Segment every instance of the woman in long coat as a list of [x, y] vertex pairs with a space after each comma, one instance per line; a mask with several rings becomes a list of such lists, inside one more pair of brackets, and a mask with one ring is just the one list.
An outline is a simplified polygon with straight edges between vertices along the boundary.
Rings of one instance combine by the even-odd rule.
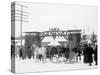
[[56, 47], [52, 47], [50, 53], [50, 60], [52, 61], [54, 56], [58, 54], [57, 48]]
[[92, 65], [93, 59], [92, 55], [94, 52], [93, 48], [89, 46], [87, 46], [84, 51], [84, 63], [89, 63], [90, 67]]
[[52, 47], [51, 52], [50, 51], [51, 56], [55, 56], [54, 55], [58, 54], [57, 48], [56, 47]]
[[70, 50], [69, 52], [69, 47], [67, 45], [67, 48], [62, 48], [64, 49], [64, 53], [66, 60], [66, 62], [69, 58]]
[[27, 52], [29, 60], [31, 57], [31, 47], [28, 47]]
[[96, 47], [94, 51], [94, 57], [95, 65], [98, 65], [97, 61], [98, 62], [97, 60], [97, 58], [98, 60], [97, 55], [98, 57], [97, 52], [98, 54], [97, 49], [97, 44]]
[[22, 47], [21, 49], [20, 47], [19, 52], [19, 58], [23, 57]]
[[88, 63], [87, 54], [87, 45], [84, 45], [83, 53], [84, 57], [84, 63]]

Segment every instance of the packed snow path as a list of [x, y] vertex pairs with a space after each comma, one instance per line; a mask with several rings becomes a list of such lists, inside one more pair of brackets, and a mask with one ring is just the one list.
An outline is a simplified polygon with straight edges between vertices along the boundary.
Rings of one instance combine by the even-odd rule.
[[19, 58], [14, 59], [17, 60], [15, 62], [16, 66], [15, 64], [16, 68], [16, 73], [32, 72], [37, 72], [52, 71], [56, 71], [69, 70], [73, 70], [78, 69], [76, 70], [85, 69], [90, 69], [97, 68], [97, 66], [95, 66], [93, 62], [92, 66], [89, 66], [89, 64], [84, 64], [83, 62], [83, 58], [81, 61], [75, 62], [56, 62], [56, 60], [52, 61], [54, 62], [49, 61], [49, 60], [48, 58], [44, 64], [42, 61], [38, 61], [36, 62], [33, 58], [29, 59], [28, 58], [24, 60], [20, 59], [19, 61]]

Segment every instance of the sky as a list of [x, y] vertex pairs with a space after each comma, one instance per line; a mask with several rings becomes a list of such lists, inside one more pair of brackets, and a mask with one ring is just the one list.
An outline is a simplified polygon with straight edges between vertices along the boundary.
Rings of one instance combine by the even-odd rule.
[[[28, 6], [28, 8], [23, 8], [23, 11], [25, 11], [29, 13], [30, 14], [26, 14], [28, 15], [28, 19], [24, 19], [28, 21], [27, 23], [22, 22], [22, 31], [25, 32], [40, 31], [40, 32], [44, 31], [48, 31], [50, 27], [51, 28], [57, 27], [60, 28], [62, 30], [69, 30], [76, 29], [80, 29], [84, 30], [85, 28], [85, 33], [88, 34], [90, 34], [94, 32], [97, 34], [98, 20], [97, 21], [98, 17], [98, 11], [97, 7], [93, 6], [83, 6], [73, 5], [61, 4], [57, 4], [41, 3], [32, 3], [20, 2], [16, 2], [22, 4], [26, 6]], [[16, 36], [20, 36], [20, 21], [16, 21], [15, 24], [16, 29], [15, 30], [15, 34]], [[20, 6], [15, 5], [17, 10], [21, 10]]]

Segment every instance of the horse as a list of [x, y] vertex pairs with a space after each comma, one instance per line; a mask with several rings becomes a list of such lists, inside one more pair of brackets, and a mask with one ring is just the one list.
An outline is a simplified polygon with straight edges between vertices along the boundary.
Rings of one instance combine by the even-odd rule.
[[46, 59], [46, 55], [47, 51], [45, 47], [40, 47], [42, 48], [38, 48], [38, 51], [40, 62], [42, 58], [42, 61], [46, 62], [45, 61]]
[[41, 59], [44, 63], [46, 60], [46, 53], [47, 51], [45, 47], [41, 47], [34, 45], [33, 44], [34, 50], [34, 58], [37, 59], [35, 60], [40, 59], [41, 62]]

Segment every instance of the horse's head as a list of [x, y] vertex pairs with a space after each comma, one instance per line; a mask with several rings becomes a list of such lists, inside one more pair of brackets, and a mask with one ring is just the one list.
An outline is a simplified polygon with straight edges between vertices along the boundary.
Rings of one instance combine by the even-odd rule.
[[38, 47], [36, 44], [32, 44], [32, 48], [35, 49]]

